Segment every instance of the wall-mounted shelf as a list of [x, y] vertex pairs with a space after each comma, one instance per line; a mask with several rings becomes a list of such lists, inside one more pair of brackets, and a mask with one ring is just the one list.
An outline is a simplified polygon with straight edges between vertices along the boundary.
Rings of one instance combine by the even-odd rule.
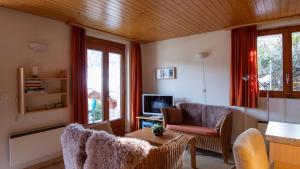
[[25, 96], [36, 96], [51, 95], [67, 95], [67, 92], [60, 92], [54, 93], [56, 92], [52, 93], [25, 93]]
[[30, 113], [41, 112], [45, 111], [54, 110], [63, 109], [67, 107], [60, 107], [58, 108], [45, 108], [35, 109], [28, 111], [26, 111], [26, 113]]
[[66, 73], [65, 77], [47, 76], [34, 78], [32, 77], [25, 77], [24, 72], [24, 68], [18, 68], [18, 86], [19, 100], [18, 98], [19, 104], [19, 113], [22, 114], [37, 112], [53, 110], [62, 109], [68, 107], [68, 78]]
[[26, 80], [66, 80], [69, 78], [65, 77], [38, 77], [36, 78], [28, 77], [23, 78]]

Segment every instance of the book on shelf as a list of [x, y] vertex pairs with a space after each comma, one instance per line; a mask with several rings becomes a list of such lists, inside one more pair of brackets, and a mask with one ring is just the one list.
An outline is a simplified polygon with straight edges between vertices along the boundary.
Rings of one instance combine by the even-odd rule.
[[25, 87], [42, 87], [42, 85], [40, 84], [25, 84]]
[[32, 94], [47, 94], [48, 92], [44, 90], [39, 90], [41, 91], [28, 91], [25, 93]]
[[46, 88], [38, 87], [29, 87], [25, 88], [25, 93], [36, 94], [44, 94], [48, 92], [44, 89]]
[[29, 83], [40, 84], [44, 82], [41, 80], [35, 79], [37, 80], [34, 79], [32, 80], [25, 80], [25, 83]]

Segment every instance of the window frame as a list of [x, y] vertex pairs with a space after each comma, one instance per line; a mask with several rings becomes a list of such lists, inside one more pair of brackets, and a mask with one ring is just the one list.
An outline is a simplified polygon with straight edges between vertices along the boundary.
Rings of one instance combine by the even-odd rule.
[[[289, 27], [277, 28], [263, 30], [259, 30], [257, 33], [257, 37], [262, 36], [273, 35], [278, 34], [282, 34], [282, 43], [283, 73], [283, 91], [269, 91], [269, 93], [270, 97], [277, 98], [300, 98], [300, 91], [293, 91], [293, 86], [292, 65], [292, 33], [295, 32], [300, 32], [300, 26], [293, 26]], [[266, 97], [267, 93], [265, 90], [259, 90], [260, 92], [260, 96], [262, 97]], [[289, 80], [287, 84], [287, 75], [289, 76]]]

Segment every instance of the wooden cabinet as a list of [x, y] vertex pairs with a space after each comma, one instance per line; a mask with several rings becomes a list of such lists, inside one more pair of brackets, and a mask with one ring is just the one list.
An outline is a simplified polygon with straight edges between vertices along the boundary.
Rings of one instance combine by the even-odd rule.
[[18, 68], [18, 97], [19, 113], [22, 114], [58, 109], [66, 108], [68, 105], [68, 80], [67, 73], [63, 76], [58, 76], [55, 72], [53, 76], [42, 76], [34, 78], [32, 77], [26, 77], [24, 73], [24, 68]]

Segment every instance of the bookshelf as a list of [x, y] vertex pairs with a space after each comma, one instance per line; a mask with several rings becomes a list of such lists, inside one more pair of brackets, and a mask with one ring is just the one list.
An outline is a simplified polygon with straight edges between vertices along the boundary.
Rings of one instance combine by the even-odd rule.
[[57, 73], [52, 76], [46, 76], [32, 77], [24, 75], [24, 68], [20, 67], [18, 70], [18, 99], [19, 113], [24, 114], [36, 112], [41, 112], [45, 111], [62, 109], [68, 107], [68, 79], [66, 71], [64, 75], [59, 74]]

